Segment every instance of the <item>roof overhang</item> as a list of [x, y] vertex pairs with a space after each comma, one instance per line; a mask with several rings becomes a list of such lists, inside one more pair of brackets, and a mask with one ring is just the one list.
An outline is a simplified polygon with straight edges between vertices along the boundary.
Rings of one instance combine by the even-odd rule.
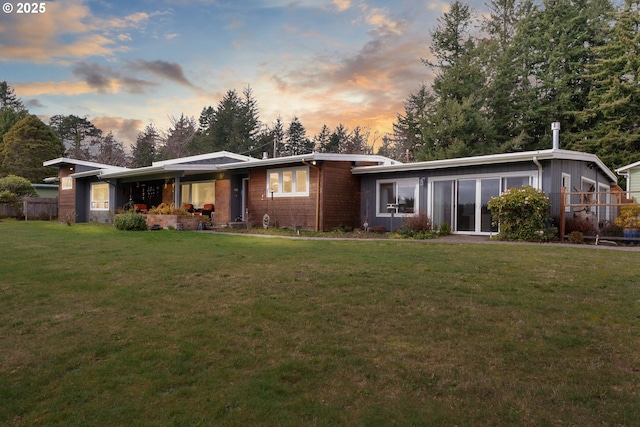
[[619, 175], [623, 175], [627, 176], [632, 168], [640, 167], [640, 161], [637, 162], [633, 163], [619, 168], [615, 170]]
[[535, 159], [539, 161], [556, 159], [592, 162], [596, 165], [610, 178], [612, 182], [617, 182], [617, 176], [594, 154], [565, 150], [549, 149], [545, 150], [479, 156], [409, 163], [393, 165], [387, 165], [356, 167], [351, 171], [355, 174], [366, 174], [390, 172], [429, 170], [496, 164], [533, 161]]

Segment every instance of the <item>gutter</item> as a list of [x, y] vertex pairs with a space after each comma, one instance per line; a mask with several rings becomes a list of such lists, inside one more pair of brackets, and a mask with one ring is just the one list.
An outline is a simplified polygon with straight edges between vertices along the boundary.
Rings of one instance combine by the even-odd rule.
[[534, 164], [538, 167], [538, 183], [537, 188], [538, 190], [542, 190], [542, 171], [543, 171], [541, 163], [538, 160], [537, 156], [534, 156], [532, 160], [533, 160]]

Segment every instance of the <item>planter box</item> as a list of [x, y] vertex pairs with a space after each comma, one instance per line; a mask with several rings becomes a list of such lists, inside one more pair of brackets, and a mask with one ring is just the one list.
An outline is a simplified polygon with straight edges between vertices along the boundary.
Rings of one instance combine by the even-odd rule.
[[171, 229], [169, 228], [185, 230], [198, 230], [200, 222], [203, 222], [203, 217], [191, 216], [187, 217], [175, 215], [169, 215], [147, 214], [146, 219], [147, 227], [150, 229], [155, 226], [164, 229]]

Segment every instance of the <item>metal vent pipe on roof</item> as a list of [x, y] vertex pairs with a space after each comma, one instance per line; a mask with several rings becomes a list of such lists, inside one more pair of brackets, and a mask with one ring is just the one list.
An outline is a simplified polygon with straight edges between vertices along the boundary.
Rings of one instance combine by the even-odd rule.
[[560, 122], [553, 122], [551, 125], [552, 132], [553, 138], [553, 143], [552, 148], [555, 150], [559, 149], [559, 142], [560, 126]]

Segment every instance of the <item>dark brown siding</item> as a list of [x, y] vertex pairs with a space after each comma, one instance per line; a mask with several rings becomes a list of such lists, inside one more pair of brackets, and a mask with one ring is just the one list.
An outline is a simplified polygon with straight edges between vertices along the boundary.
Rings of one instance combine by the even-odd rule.
[[346, 226], [356, 228], [360, 226], [360, 178], [351, 174], [351, 162], [323, 162], [321, 166], [322, 170], [321, 215], [321, 231], [330, 231], [342, 226]]
[[74, 180], [72, 189], [66, 190], [62, 190], [62, 178], [67, 177], [73, 173], [74, 173], [70, 166], [63, 166], [59, 168], [59, 177], [60, 181], [59, 185], [58, 206], [58, 216], [60, 220], [74, 222], [76, 221], [76, 198], [77, 184], [75, 178]]
[[317, 181], [317, 170], [310, 166], [309, 171], [309, 197], [271, 197], [266, 190], [267, 168], [260, 168], [251, 170], [249, 176], [248, 202], [249, 220], [253, 226], [261, 226], [264, 214], [269, 213], [271, 226], [292, 228], [296, 226], [309, 230], [315, 230], [315, 208]]

